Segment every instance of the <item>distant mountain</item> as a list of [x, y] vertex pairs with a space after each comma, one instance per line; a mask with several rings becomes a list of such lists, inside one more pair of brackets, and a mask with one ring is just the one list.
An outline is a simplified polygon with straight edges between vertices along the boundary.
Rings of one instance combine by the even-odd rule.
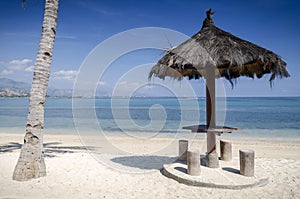
[[8, 89], [16, 91], [24, 91], [28, 93], [29, 93], [31, 86], [30, 84], [23, 82], [16, 81], [11, 79], [5, 78], [0, 78], [0, 89]]
[[0, 96], [3, 97], [23, 97], [28, 96], [28, 95], [30, 91], [31, 85], [27, 83], [23, 82], [21, 82], [6, 78], [0, 78]]
[[[5, 78], [0, 78], [0, 97], [28, 97], [30, 92], [31, 86], [31, 84], [23, 82], [17, 81], [11, 79]], [[47, 96], [50, 97], [68, 97], [72, 96], [72, 89], [62, 89], [48, 88]]]
[[[31, 84], [23, 82], [21, 82], [6, 78], [0, 78], [0, 97], [28, 97], [30, 92], [31, 86]], [[91, 96], [90, 92], [83, 91], [78, 94], [79, 95], [73, 96], [73, 90], [71, 89], [60, 89], [48, 87], [47, 96], [50, 97], [94, 97], [94, 95]], [[111, 96], [109, 90], [101, 89], [97, 89], [95, 95], [100, 97], [107, 96]]]

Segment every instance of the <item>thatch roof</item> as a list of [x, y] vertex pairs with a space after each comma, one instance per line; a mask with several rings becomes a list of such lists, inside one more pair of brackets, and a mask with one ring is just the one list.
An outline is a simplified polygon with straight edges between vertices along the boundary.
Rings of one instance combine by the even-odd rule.
[[222, 30], [214, 25], [214, 21], [211, 17], [213, 13], [210, 8], [207, 12], [207, 17], [204, 21], [201, 30], [186, 41], [175, 48], [169, 49], [166, 53], [151, 70], [149, 74], [150, 79], [153, 75], [163, 79], [167, 76], [172, 77], [177, 79], [181, 79], [186, 76], [190, 79], [197, 79], [201, 77], [205, 77], [205, 67], [207, 67], [207, 63], [211, 63], [217, 68], [215, 71], [217, 77], [224, 77], [229, 80], [243, 76], [260, 78], [265, 74], [271, 74], [270, 81], [274, 80], [277, 77], [288, 77], [290, 76], [286, 69], [286, 63], [277, 55], [271, 51], [247, 41], [241, 39], [229, 33]]

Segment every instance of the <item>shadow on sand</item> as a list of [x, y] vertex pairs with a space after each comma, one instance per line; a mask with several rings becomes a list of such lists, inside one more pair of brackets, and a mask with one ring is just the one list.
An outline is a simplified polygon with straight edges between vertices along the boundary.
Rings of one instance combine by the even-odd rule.
[[234, 168], [228, 167], [223, 167], [222, 170], [230, 172], [236, 174], [240, 174], [240, 170]]
[[[60, 145], [63, 143], [57, 142], [47, 142], [49, 143], [44, 143], [44, 151], [45, 157], [54, 157], [58, 155], [59, 154], [72, 153], [86, 151], [86, 147], [84, 146], [66, 146]], [[4, 145], [0, 145], [0, 154], [5, 153], [13, 152], [22, 148], [22, 144], [21, 144], [17, 142], [9, 142], [9, 143]], [[89, 147], [88, 147], [90, 151], [91, 149], [92, 151], [93, 147]]]
[[116, 157], [111, 159], [112, 162], [120, 164], [124, 166], [132, 167], [147, 170], [156, 169], [160, 170], [163, 166], [165, 164], [169, 164], [175, 162], [177, 159], [177, 157], [159, 156], [155, 156], [151, 155], [147, 156], [146, 155], [144, 156], [130, 156]]

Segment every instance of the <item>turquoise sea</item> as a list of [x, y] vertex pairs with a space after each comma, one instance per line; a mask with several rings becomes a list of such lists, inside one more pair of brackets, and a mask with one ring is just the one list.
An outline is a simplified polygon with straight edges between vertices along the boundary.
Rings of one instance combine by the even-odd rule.
[[[160, 133], [164, 134], [181, 133], [190, 133], [186, 130], [182, 130], [183, 126], [193, 125], [201, 123], [205, 124], [205, 98], [194, 99], [188, 98], [115, 98], [86, 99], [80, 98], [76, 99], [64, 98], [48, 98], [46, 103], [45, 112], [45, 132], [50, 133], [61, 134], [76, 133], [76, 127], [82, 134], [87, 133], [96, 134], [102, 131], [113, 133], [121, 133], [128, 132], [136, 134], [142, 133], [147, 134]], [[231, 136], [242, 138], [288, 139], [293, 140], [300, 138], [300, 97], [261, 97], [257, 98], [253, 97], [238, 97], [236, 98], [224, 98], [218, 99], [217, 106], [217, 116], [218, 124], [229, 126], [238, 127], [241, 129], [229, 135]], [[25, 128], [29, 102], [28, 98], [0, 98], [0, 132], [18, 133], [24, 132]]]

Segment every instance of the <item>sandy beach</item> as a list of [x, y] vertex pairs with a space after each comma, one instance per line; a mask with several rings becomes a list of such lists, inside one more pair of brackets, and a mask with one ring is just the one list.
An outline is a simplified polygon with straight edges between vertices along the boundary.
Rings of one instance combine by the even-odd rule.
[[[250, 188], [239, 190], [233, 190], [188, 186], [166, 177], [160, 171], [163, 163], [176, 160], [177, 151], [176, 144], [179, 138], [158, 137], [146, 144], [147, 139], [133, 143], [129, 138], [117, 136], [109, 137], [110, 142], [130, 150], [131, 156], [127, 154], [104, 152], [100, 150], [90, 151], [86, 150], [78, 135], [45, 135], [44, 140], [47, 171], [46, 177], [24, 182], [17, 182], [12, 180], [12, 173], [18, 157], [23, 137], [23, 134], [10, 134], [3, 132], [0, 135], [0, 198], [202, 198], [206, 197], [215, 198], [300, 198], [300, 142], [283, 141], [232, 139], [234, 159], [238, 157], [238, 149], [247, 148], [255, 150], [256, 156], [256, 165], [255, 169], [269, 176], [269, 182], [266, 186]], [[162, 154], [145, 155], [140, 154], [142, 148], [146, 153], [148, 144], [158, 148], [164, 145], [172, 146]], [[203, 142], [202, 138], [196, 138], [191, 147], [200, 147]]]

